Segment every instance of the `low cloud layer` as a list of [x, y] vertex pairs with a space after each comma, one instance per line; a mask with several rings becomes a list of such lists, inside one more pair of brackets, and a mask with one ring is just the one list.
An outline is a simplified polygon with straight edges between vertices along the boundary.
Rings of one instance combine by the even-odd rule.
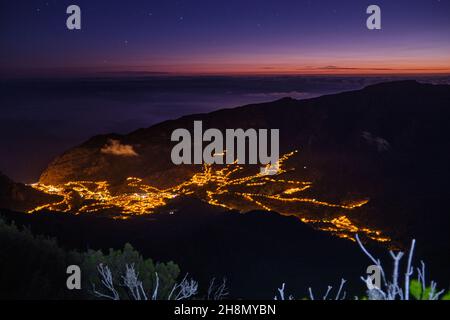
[[110, 139], [107, 144], [106, 144], [101, 148], [101, 152], [105, 154], [110, 154], [120, 156], [129, 157], [138, 156], [134, 149], [132, 145], [121, 144], [119, 140]]

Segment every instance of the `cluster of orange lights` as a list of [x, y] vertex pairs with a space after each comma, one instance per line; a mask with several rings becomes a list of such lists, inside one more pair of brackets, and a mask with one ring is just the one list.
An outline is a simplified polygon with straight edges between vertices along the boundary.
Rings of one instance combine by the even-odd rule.
[[32, 187], [45, 193], [60, 196], [61, 200], [39, 206], [28, 212], [33, 213], [44, 210], [79, 213], [93, 213], [112, 209], [116, 212], [120, 213], [119, 218], [127, 218], [133, 215], [143, 215], [152, 213], [168, 204], [170, 200], [180, 196], [193, 196], [213, 205], [241, 211], [260, 209], [278, 212], [287, 215], [296, 215], [305, 223], [311, 224], [321, 230], [328, 231], [338, 236], [351, 239], [355, 233], [365, 234], [370, 238], [379, 241], [389, 241], [389, 238], [382, 236], [381, 232], [364, 227], [357, 226], [343, 213], [332, 219], [313, 219], [302, 216], [306, 206], [312, 206], [316, 208], [332, 208], [342, 212], [361, 207], [367, 203], [368, 199], [342, 204], [331, 203], [313, 198], [297, 196], [302, 192], [312, 187], [312, 182], [284, 179], [280, 177], [289, 170], [284, 168], [285, 162], [294, 155], [295, 151], [282, 156], [276, 165], [277, 171], [275, 175], [266, 175], [262, 173], [249, 173], [247, 169], [235, 163], [219, 167], [211, 165], [204, 165], [202, 170], [196, 173], [189, 179], [179, 184], [163, 189], [157, 188], [145, 183], [142, 179], [135, 177], [129, 177], [120, 192], [112, 192], [110, 184], [104, 181], [99, 182], [89, 181], [75, 181], [57, 185], [34, 184]]

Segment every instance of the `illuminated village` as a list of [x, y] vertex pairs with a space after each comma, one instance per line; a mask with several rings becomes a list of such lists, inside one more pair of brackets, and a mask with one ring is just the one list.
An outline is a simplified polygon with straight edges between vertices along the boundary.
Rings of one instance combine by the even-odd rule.
[[[33, 184], [32, 187], [48, 194], [61, 196], [62, 200], [42, 205], [32, 209], [28, 213], [34, 213], [44, 210], [77, 213], [88, 213], [103, 212], [107, 210], [113, 210], [121, 214], [113, 218], [126, 219], [136, 215], [142, 215], [151, 214], [167, 205], [172, 199], [182, 196], [192, 196], [200, 199], [211, 205], [246, 212], [252, 210], [260, 209], [277, 212], [284, 215], [293, 215], [299, 217], [301, 221], [312, 225], [316, 228], [333, 234], [343, 238], [353, 239], [355, 233], [365, 234], [368, 238], [381, 242], [386, 242], [391, 240], [380, 231], [357, 225], [344, 213], [363, 206], [369, 201], [367, 199], [346, 203], [332, 203], [309, 197], [302, 197], [300, 193], [313, 187], [312, 182], [284, 179], [282, 175], [294, 169], [285, 169], [285, 162], [294, 155], [297, 151], [282, 155], [276, 166], [278, 172], [272, 176], [259, 172], [250, 174], [243, 166], [236, 164], [221, 166], [217, 168], [213, 165], [203, 165], [202, 171], [196, 173], [189, 179], [179, 184], [164, 189], [160, 189], [145, 183], [139, 177], [128, 177], [126, 183], [126, 191], [113, 191], [109, 183], [105, 181], [73, 181], [58, 185]], [[337, 216], [330, 218], [317, 218], [302, 212], [307, 212], [305, 206], [323, 209], [335, 209], [340, 212]]]

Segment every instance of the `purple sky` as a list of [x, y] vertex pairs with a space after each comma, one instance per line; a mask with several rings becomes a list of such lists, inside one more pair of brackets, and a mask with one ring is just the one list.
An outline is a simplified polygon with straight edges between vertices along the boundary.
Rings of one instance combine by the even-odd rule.
[[[207, 73], [222, 74], [272, 74], [276, 73], [301, 74], [450, 73], [450, 0], [369, 1], [351, 0], [336, 1], [268, 0], [240, 0], [214, 1], [210, 0], [170, 1], [130, 0], [126, 1], [82, 0], [42, 0], [32, 1], [18, 0], [1, 2], [0, 23], [2, 49], [0, 53], [0, 71], [7, 76], [26, 76], [92, 74], [103, 72], [163, 72], [189, 74]], [[66, 7], [71, 4], [78, 4], [82, 11], [82, 31], [69, 31], [66, 27]], [[382, 11], [382, 30], [369, 31], [366, 27], [366, 7], [371, 4], [378, 4]]]

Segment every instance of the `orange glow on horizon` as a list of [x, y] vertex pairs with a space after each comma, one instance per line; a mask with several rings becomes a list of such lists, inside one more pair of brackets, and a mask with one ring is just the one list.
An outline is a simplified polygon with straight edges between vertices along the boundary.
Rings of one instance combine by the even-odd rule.
[[[69, 68], [63, 67], [59, 68], [45, 69], [36, 68], [33, 72], [37, 75], [56, 75], [60, 76], [81, 75], [88, 76], [103, 73], [113, 76], [125, 76], [135, 74], [144, 76], [148, 75], [155, 76], [199, 76], [203, 75], [220, 76], [273, 76], [277, 75], [308, 76], [385, 76], [408, 75], [412, 76], [431, 75], [450, 75], [450, 57], [431, 57], [427, 59], [403, 59], [399, 57], [388, 60], [377, 58], [362, 61], [357, 58], [353, 59], [351, 57], [332, 59], [320, 59], [304, 58], [299, 62], [295, 59], [272, 57], [267, 58], [255, 56], [254, 59], [247, 58], [241, 59], [217, 59], [213, 61], [197, 59], [193, 62], [181, 62], [168, 61], [158, 64], [147, 64], [146, 61], [135, 65], [129, 65], [125, 63], [112, 63], [101, 66], [93, 66], [81, 65]], [[14, 74], [19, 76], [26, 71], [15, 69]]]
[[182, 64], [178, 65], [165, 65], [150, 67], [113, 67], [107, 70], [114, 72], [125, 72], [159, 73], [162, 75], [227, 75], [231, 76], [248, 75], [326, 75], [333, 75], [354, 76], [359, 75], [363, 76], [380, 75], [450, 75], [450, 65], [430, 65], [426, 66], [420, 65], [409, 65], [409, 64], [393, 66], [387, 65], [383, 66], [371, 65], [341, 66], [343, 65], [310, 66], [282, 65], [275, 65], [267, 66], [252, 64]]
[[138, 65], [125, 67], [111, 65], [107, 68], [117, 68], [123, 70], [142, 72], [156, 72], [160, 71], [172, 74], [183, 74], [196, 75], [200, 74], [223, 75], [334, 75], [425, 75], [429, 74], [450, 75], [450, 54], [442, 52], [436, 53], [430, 53], [426, 55], [414, 53], [398, 53], [380, 52], [362, 57], [360, 53], [338, 53], [334, 55], [327, 54], [321, 53], [299, 55], [291, 54], [247, 54], [202, 56], [190, 57], [176, 61], [167, 59], [146, 67], [146, 61]]

